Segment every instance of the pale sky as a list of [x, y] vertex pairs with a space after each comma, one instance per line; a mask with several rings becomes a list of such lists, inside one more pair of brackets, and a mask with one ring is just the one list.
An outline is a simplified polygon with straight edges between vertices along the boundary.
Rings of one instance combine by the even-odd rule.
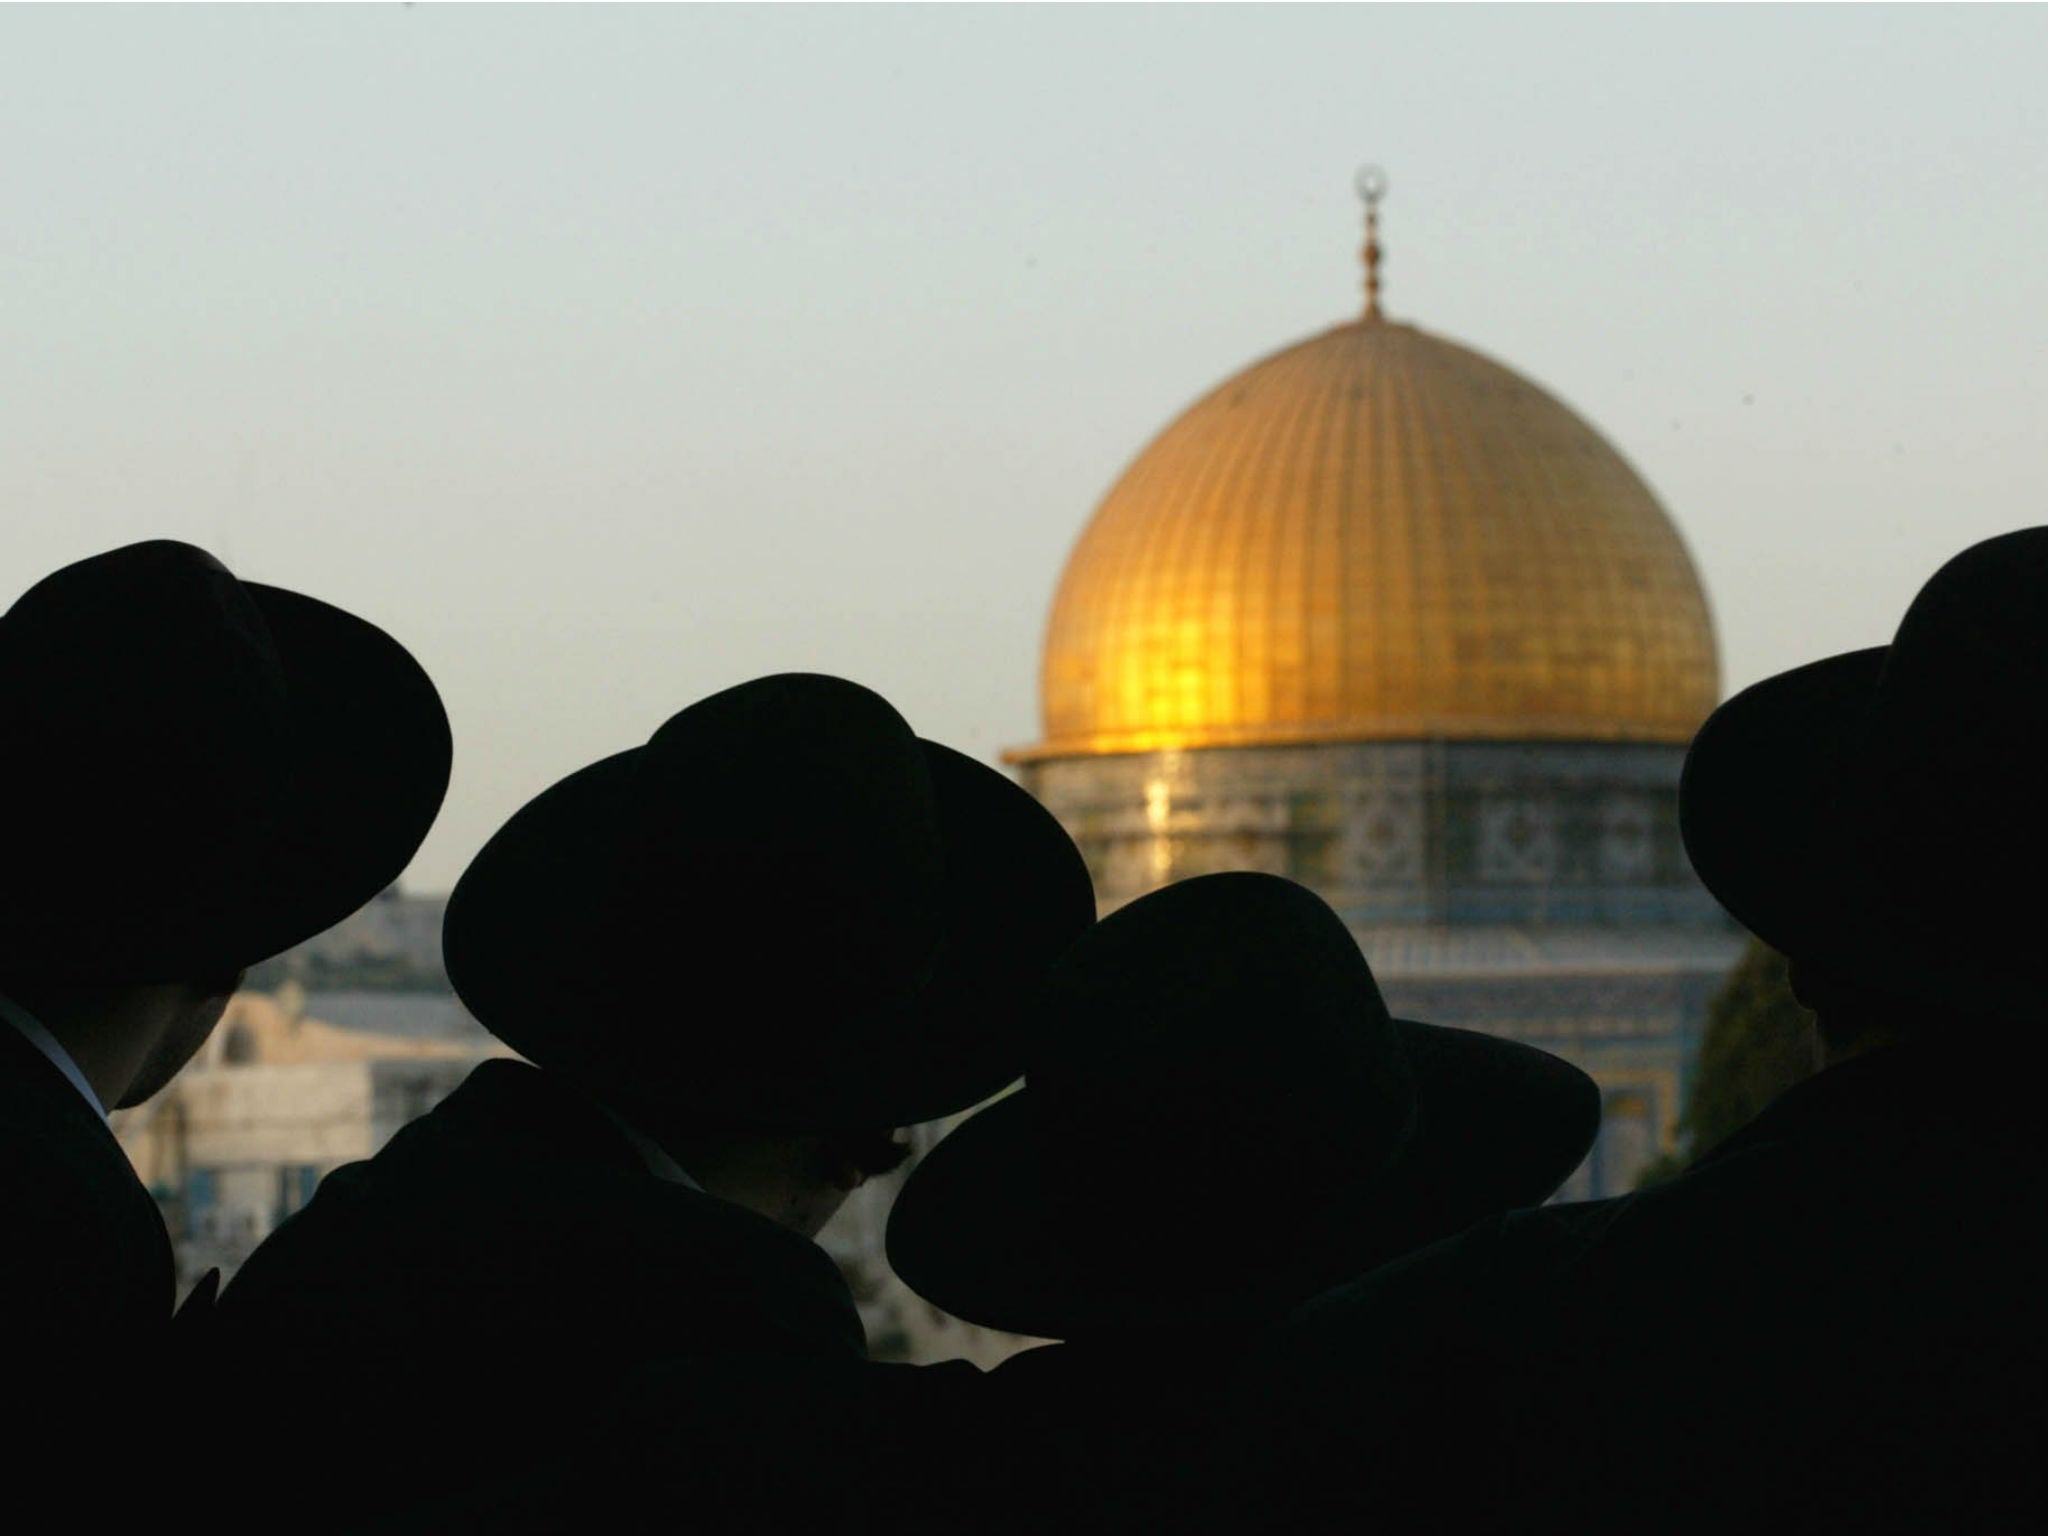
[[1356, 312], [1357, 163], [1386, 166], [1387, 310], [1495, 356], [1586, 414], [1640, 469], [1680, 525], [1708, 586], [1730, 687], [1822, 653], [1886, 640], [1919, 581], [1965, 543], [2048, 516], [2048, 13], [2038, 8], [577, 8], [59, 9], [0, 7], [0, 605], [66, 560], [153, 535], [206, 544], [246, 577], [303, 589], [374, 618], [411, 646], [443, 689], [458, 745], [450, 802], [407, 883], [442, 890], [516, 805], [573, 767], [640, 740], [691, 698], [772, 669], [835, 670], [889, 694], [919, 730], [985, 757], [1037, 737], [1036, 664], [1043, 619], [1068, 548], [1125, 463], [1193, 398], [1255, 358]]

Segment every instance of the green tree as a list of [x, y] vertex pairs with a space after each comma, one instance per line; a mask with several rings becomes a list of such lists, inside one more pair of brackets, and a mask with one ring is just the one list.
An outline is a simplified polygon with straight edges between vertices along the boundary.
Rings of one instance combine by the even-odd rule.
[[1639, 1178], [1638, 1188], [1678, 1173], [1750, 1121], [1779, 1094], [1814, 1071], [1811, 1015], [1792, 994], [1786, 958], [1754, 939], [1711, 1001], [1694, 1077], [1680, 1125], [1680, 1149], [1657, 1160]]

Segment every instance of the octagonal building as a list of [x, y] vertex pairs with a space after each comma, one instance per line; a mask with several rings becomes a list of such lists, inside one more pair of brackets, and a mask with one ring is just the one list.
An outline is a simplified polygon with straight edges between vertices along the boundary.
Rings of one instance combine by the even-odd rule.
[[1579, 1062], [1601, 1082], [1607, 1110], [1600, 1142], [1567, 1193], [1619, 1194], [1672, 1138], [1706, 1002], [1740, 952], [1739, 934], [1692, 876], [1679, 841], [1675, 794], [1685, 745], [1718, 698], [1717, 648], [1705, 594], [1678, 530], [1641, 476], [1590, 424], [1538, 385], [1478, 351], [1379, 313], [1376, 241], [1369, 236], [1366, 315], [1280, 350], [1225, 380], [1167, 425], [1114, 484], [1073, 549], [1053, 602], [1041, 668], [1044, 741], [1009, 754], [1026, 784], [1064, 823], [1089, 860], [1105, 910], [1178, 878], [1233, 868], [1283, 873], [1320, 891], [1350, 922], [1396, 1012], [1525, 1039]]

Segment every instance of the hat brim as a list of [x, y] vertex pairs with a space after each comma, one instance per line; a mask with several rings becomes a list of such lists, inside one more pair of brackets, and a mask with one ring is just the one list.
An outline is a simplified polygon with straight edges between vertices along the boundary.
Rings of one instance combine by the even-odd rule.
[[340, 922], [391, 885], [410, 861], [436, 820], [449, 783], [453, 746], [445, 709], [429, 677], [407, 649], [374, 624], [304, 594], [253, 583], [243, 584], [270, 630], [288, 690], [295, 738], [286, 794], [259, 869], [235, 871], [232, 910], [218, 914], [195, 942], [226, 965], [244, 966], [282, 951]]
[[1827, 844], [1831, 810], [1854, 759], [1890, 648], [1876, 647], [1827, 658], [1765, 679], [1724, 702], [1701, 728], [1688, 752], [1680, 780], [1680, 831], [1693, 868], [1710, 893], [1746, 928], [1782, 954], [1805, 954], [1830, 941], [1824, 924], [1842, 905], [1836, 885], [1846, 872]]
[[1139, 1300], [1064, 1236], [1036, 1142], [1029, 1086], [976, 1113], [938, 1144], [916, 1167], [893, 1208], [885, 1237], [889, 1262], [916, 1294], [970, 1323], [1032, 1337], [1059, 1338], [1161, 1326], [1185, 1326], [1278, 1310], [1498, 1212], [1539, 1203], [1557, 1189], [1589, 1151], [1600, 1121], [1599, 1093], [1585, 1073], [1544, 1051], [1476, 1032], [1397, 1019], [1395, 1025], [1415, 1081], [1420, 1110], [1409, 1139], [1390, 1167], [1336, 1193], [1298, 1243], [1245, 1255], [1246, 1267], [1223, 1275], [1201, 1255], [1186, 1255], [1184, 1289], [1150, 1285]]
[[[936, 743], [921, 741], [938, 807], [946, 866], [945, 933], [924, 984], [889, 1007], [884, 1042], [843, 1056], [827, 1051], [754, 1069], [710, 1071], [689, 1050], [693, 1030], [743, 1028], [768, 994], [763, 978], [722, 972], [709, 954], [702, 973], [663, 978], [674, 1000], [623, 996], [604, 976], [610, 915], [603, 897], [615, 876], [613, 847], [630, 809], [638, 748], [573, 773], [530, 802], [499, 831], [458, 882], [444, 922], [444, 959], [457, 993], [486, 1029], [537, 1064], [569, 1073], [602, 1091], [727, 1123], [793, 1129], [896, 1127], [936, 1119], [982, 1101], [1021, 1075], [1025, 996], [1051, 959], [1094, 920], [1092, 887], [1077, 849], [1049, 813], [1003, 774]], [[803, 933], [790, 932], [789, 965], [803, 965]]]

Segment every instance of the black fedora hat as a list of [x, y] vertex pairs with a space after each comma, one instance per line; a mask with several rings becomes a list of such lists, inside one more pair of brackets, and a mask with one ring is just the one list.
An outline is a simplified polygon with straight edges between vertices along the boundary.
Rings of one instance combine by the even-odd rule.
[[1092, 886], [1079, 852], [1052, 816], [1003, 774], [916, 735], [880, 695], [838, 678], [792, 673], [753, 680], [675, 714], [646, 744], [569, 775], [522, 808], [489, 842], [455, 886], [444, 922], [444, 958], [457, 991], [484, 1026], [540, 1066], [561, 1070], [612, 1096], [731, 1123], [785, 1129], [905, 1125], [955, 1112], [1001, 1089], [1021, 1071], [1022, 1003], [1044, 969], [1095, 918]]
[[1391, 1018], [1355, 940], [1335, 913], [1308, 889], [1274, 876], [1234, 872], [1190, 879], [1139, 899], [1106, 918], [1067, 953], [1038, 995], [1043, 1027], [1020, 1090], [970, 1118], [922, 1159], [890, 1215], [886, 1249], [897, 1274], [920, 1296], [973, 1323], [1046, 1338], [1263, 1316], [1498, 1211], [1538, 1203], [1555, 1191], [1589, 1149], [1599, 1121], [1599, 1095], [1585, 1074], [1547, 1053], [1490, 1036]]
[[387, 887], [408, 863], [437, 816], [449, 779], [451, 747], [447, 718], [431, 681], [406, 649], [375, 625], [303, 594], [237, 579], [211, 556], [189, 544], [152, 540], [83, 560], [43, 578], [0, 618], [0, 966], [145, 981], [190, 979], [252, 964], [332, 925]]
[[1860, 971], [1897, 997], [1965, 1004], [1990, 1014], [2036, 1014], [2042, 987], [2040, 871], [2048, 867], [2048, 799], [2040, 785], [2048, 757], [2048, 529], [2036, 527], [1980, 542], [1948, 561], [1918, 592], [1890, 645], [1838, 655], [1773, 676], [1732, 697], [1710, 716], [1689, 750], [1681, 781], [1680, 817], [1685, 846], [1702, 883], [1751, 931], [1793, 959]]

